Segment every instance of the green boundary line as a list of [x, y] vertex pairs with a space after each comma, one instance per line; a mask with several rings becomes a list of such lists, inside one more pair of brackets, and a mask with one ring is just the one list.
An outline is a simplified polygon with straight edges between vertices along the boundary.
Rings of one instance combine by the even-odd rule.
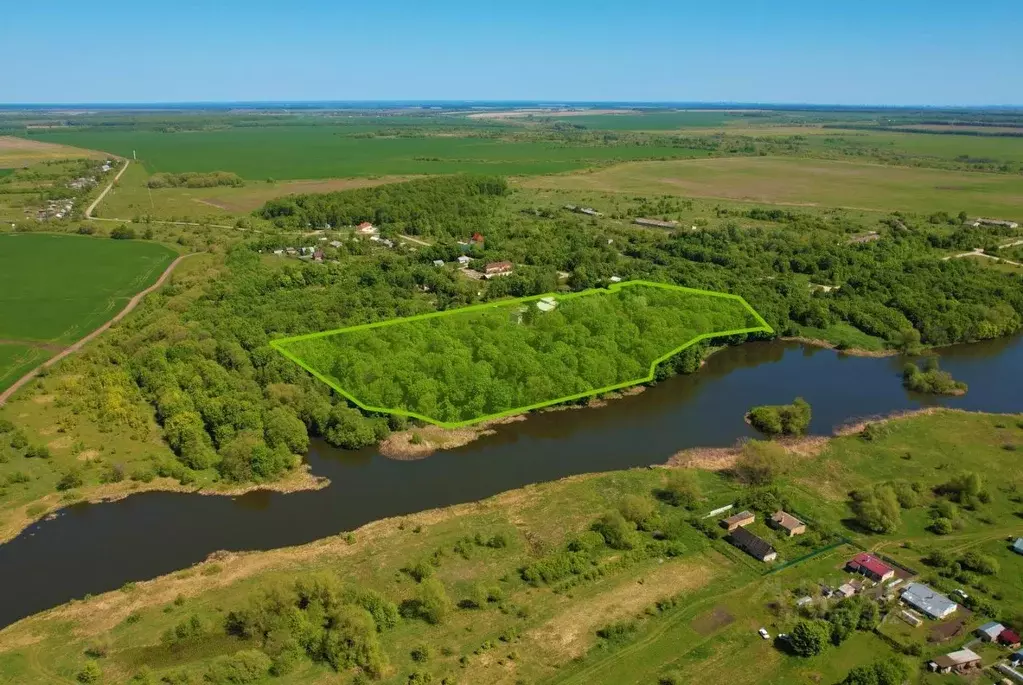
[[[458, 428], [486, 421], [524, 413], [538, 409], [630, 387], [654, 380], [658, 365], [693, 345], [706, 339], [761, 332], [772, 334], [775, 332], [761, 315], [740, 296], [732, 294], [640, 280], [612, 284], [607, 288], [594, 288], [574, 293], [550, 293], [482, 304], [449, 310], [392, 319], [384, 321], [272, 340], [270, 346], [329, 386], [355, 405], [367, 412], [392, 414], [421, 420], [445, 428]], [[332, 336], [338, 334], [371, 329], [462, 313], [507, 307], [519, 303], [534, 302], [547, 297], [554, 297], [561, 301], [599, 293], [617, 292], [621, 289], [638, 285], [728, 299], [739, 301], [760, 325], [755, 327], [701, 334], [653, 361], [648, 376], [576, 394], [459, 422], [443, 422], [421, 414], [401, 409], [378, 407], [365, 404], [339, 386], [334, 380], [325, 376], [284, 347], [290, 344], [301, 341]]]

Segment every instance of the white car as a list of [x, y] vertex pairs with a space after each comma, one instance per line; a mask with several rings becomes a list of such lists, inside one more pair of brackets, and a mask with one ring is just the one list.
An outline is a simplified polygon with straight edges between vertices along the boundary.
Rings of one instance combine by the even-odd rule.
[[766, 640], [770, 639], [770, 636], [768, 632], [765, 628], [759, 628], [758, 633], [762, 638]]

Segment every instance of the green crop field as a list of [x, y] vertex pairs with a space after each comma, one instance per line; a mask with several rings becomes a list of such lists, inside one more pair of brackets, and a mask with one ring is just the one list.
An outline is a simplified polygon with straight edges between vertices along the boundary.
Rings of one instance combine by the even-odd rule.
[[130, 158], [134, 152], [150, 172], [188, 172], [231, 171], [249, 180], [284, 179], [307, 179], [360, 176], [459, 173], [487, 173], [511, 175], [561, 172], [618, 160], [704, 156], [705, 151], [643, 145], [589, 146], [434, 135], [419, 137], [360, 137], [352, 134], [351, 128], [322, 126], [294, 127], [281, 126], [196, 132], [118, 131], [98, 131], [90, 130], [32, 135], [33, 140], [70, 144], [101, 150]]
[[834, 138], [815, 136], [809, 141], [816, 147], [839, 149], [846, 147], [860, 148], [867, 147], [903, 154], [947, 159], [966, 158], [977, 160], [981, 159], [999, 162], [1023, 162], [1023, 137], [990, 137], [959, 135], [873, 131], [834, 129]]
[[382, 322], [276, 341], [273, 346], [363, 408], [414, 417], [447, 427], [460, 426], [598, 394], [652, 380], [656, 365], [702, 339], [771, 330], [741, 297], [644, 282], [628, 282], [604, 290], [531, 297]]
[[0, 391], [6, 389], [25, 373], [38, 365], [49, 356], [47, 352], [41, 349], [27, 345], [12, 343], [8, 344], [0, 342]]
[[62, 343], [72, 342], [96, 328], [122, 308], [130, 297], [156, 280], [175, 255], [171, 249], [155, 243], [123, 241], [65, 235], [15, 234], [0, 236], [0, 339]]
[[522, 183], [531, 187], [630, 193], [651, 195], [664, 194], [800, 206], [820, 206], [891, 211], [899, 210], [929, 213], [939, 211], [1023, 218], [1023, 176], [899, 167], [823, 160], [774, 157], [734, 157], [683, 161], [629, 163], [588, 173], [569, 174], [528, 179]]

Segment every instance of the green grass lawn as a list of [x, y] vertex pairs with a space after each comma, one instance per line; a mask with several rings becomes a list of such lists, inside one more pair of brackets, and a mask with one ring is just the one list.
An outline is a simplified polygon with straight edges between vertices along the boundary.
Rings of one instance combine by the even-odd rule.
[[394, 137], [354, 137], [350, 128], [321, 126], [231, 128], [217, 131], [167, 133], [152, 131], [96, 131], [90, 130], [33, 135], [31, 139], [74, 144], [131, 158], [134, 152], [150, 172], [186, 172], [231, 171], [249, 180], [318, 178], [457, 173], [481, 173], [511, 175], [561, 172], [609, 162], [642, 159], [705, 156], [706, 151], [677, 148], [633, 145], [612, 146], [576, 146], [550, 143], [509, 141], [454, 136]]
[[175, 256], [175, 251], [162, 245], [139, 241], [122, 241], [66, 235], [34, 234], [0, 234], [0, 339], [64, 343], [72, 342], [96, 328], [119, 311], [130, 297], [155, 281]]

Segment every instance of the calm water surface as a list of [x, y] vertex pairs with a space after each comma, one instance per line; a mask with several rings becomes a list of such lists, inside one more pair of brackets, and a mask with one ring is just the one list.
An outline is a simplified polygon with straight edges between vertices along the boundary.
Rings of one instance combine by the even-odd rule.
[[114, 589], [128, 581], [148, 578], [191, 565], [217, 550], [267, 549], [303, 543], [357, 527], [375, 519], [478, 499], [527, 484], [587, 472], [611, 470], [662, 462], [680, 449], [699, 445], [724, 446], [752, 433], [742, 418], [751, 405], [788, 402], [801, 395], [813, 405], [813, 433], [829, 434], [834, 427], [855, 418], [932, 405], [997, 412], [1023, 412], [1023, 336], [942, 350], [942, 367], [971, 387], [962, 398], [938, 398], [907, 393], [899, 380], [904, 360], [849, 357], [792, 343], [752, 343], [720, 352], [696, 375], [674, 378], [638, 395], [617, 400], [601, 408], [540, 414], [499, 428], [497, 434], [420, 461], [393, 461], [371, 449], [348, 453], [316, 442], [307, 458], [315, 474], [329, 477], [333, 483], [324, 490], [291, 494], [254, 493], [232, 499], [173, 493], [145, 493], [114, 503], [74, 505], [53, 520], [39, 523], [0, 548], [0, 626], [77, 597]]

